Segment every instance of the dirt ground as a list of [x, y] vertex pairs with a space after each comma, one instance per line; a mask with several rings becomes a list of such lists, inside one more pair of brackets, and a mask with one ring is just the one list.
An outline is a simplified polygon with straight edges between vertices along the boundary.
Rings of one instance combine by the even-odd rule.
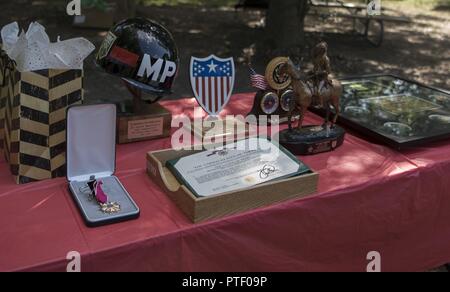
[[[309, 48], [322, 39], [329, 43], [332, 66], [337, 76], [359, 75], [377, 73], [388, 73], [419, 81], [432, 86], [450, 90], [450, 11], [396, 4], [387, 6], [389, 15], [410, 17], [411, 23], [385, 23], [385, 41], [381, 47], [375, 48], [363, 39], [350, 34], [352, 26], [350, 22], [332, 16], [324, 17], [307, 17], [306, 22], [307, 38], [301, 58], [303, 67], [307, 67], [309, 62]], [[224, 57], [234, 56], [237, 64], [237, 76], [235, 92], [248, 92], [253, 90], [249, 85], [248, 69], [244, 63], [248, 54], [253, 56], [251, 61], [256, 70], [263, 73], [266, 65], [275, 54], [266, 46], [264, 27], [264, 11], [235, 11], [231, 8], [213, 8], [183, 5], [175, 7], [139, 6], [138, 15], [154, 19], [165, 25], [173, 34], [178, 44], [181, 56], [181, 69], [171, 98], [192, 97], [189, 79], [189, 62], [191, 55], [200, 57], [214, 54]], [[88, 38], [98, 47], [106, 33], [105, 31], [73, 28], [71, 24], [72, 20], [65, 12], [67, 1], [41, 0], [26, 0], [6, 1], [2, 0], [0, 4], [0, 27], [13, 21], [18, 21], [24, 29], [32, 21], [38, 21], [46, 27], [53, 41], [58, 35], [63, 39], [81, 36]], [[86, 99], [88, 103], [117, 101], [131, 97], [118, 78], [105, 74], [95, 66], [93, 54], [85, 63], [85, 79]], [[445, 271], [445, 268], [439, 268], [435, 271]]]
[[[309, 63], [309, 48], [319, 41], [324, 40], [329, 43], [332, 67], [338, 77], [376, 73], [388, 73], [395, 74], [448, 90], [450, 89], [449, 73], [450, 69], [450, 10], [435, 11], [431, 8], [417, 7], [397, 4], [389, 7], [388, 14], [398, 16], [408, 16], [412, 23], [385, 23], [385, 41], [381, 47], [375, 48], [362, 38], [350, 34], [352, 27], [351, 21], [334, 17], [334, 12], [327, 11], [328, 17], [308, 16], [306, 20], [307, 37], [302, 56], [302, 66], [307, 67]], [[167, 26], [174, 36], [178, 44], [181, 56], [181, 69], [171, 98], [192, 97], [189, 79], [189, 61], [191, 56], [206, 56], [213, 53], [223, 57], [233, 56], [237, 64], [237, 78], [235, 92], [247, 92], [253, 90], [249, 85], [248, 70], [244, 63], [247, 55], [253, 55], [251, 62], [258, 72], [264, 72], [265, 66], [275, 54], [265, 44], [264, 11], [236, 11], [231, 8], [213, 8], [183, 5], [175, 7], [139, 6], [138, 15], [154, 19]], [[25, 29], [30, 21], [38, 21], [47, 27], [49, 34], [54, 41], [58, 35], [63, 39], [79, 36], [83, 36], [89, 39], [98, 47], [105, 33], [104, 31], [85, 29], [76, 29], [71, 26], [71, 18], [65, 14], [65, 1], [33, 0], [19, 0], [0, 3], [0, 27], [12, 21], [18, 21]], [[130, 97], [117, 78], [105, 74], [93, 64], [93, 55], [85, 62], [86, 76], [86, 97], [89, 102], [116, 100]]]

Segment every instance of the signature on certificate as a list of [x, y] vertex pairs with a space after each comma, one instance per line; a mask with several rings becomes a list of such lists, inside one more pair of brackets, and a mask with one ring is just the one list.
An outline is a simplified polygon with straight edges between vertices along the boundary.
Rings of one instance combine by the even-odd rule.
[[260, 170], [259, 174], [261, 179], [265, 179], [264, 180], [269, 178], [271, 174], [272, 174], [278, 171], [278, 170], [275, 166], [267, 164]]

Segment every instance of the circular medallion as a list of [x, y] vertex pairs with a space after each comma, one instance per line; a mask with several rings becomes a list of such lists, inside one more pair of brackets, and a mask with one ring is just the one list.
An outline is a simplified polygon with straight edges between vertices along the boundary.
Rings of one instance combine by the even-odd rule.
[[288, 112], [294, 110], [295, 106], [295, 94], [293, 90], [289, 89], [290, 90], [287, 90], [281, 95], [280, 102], [281, 107], [283, 111]]
[[291, 77], [287, 75], [283, 75], [279, 72], [282, 66], [288, 62], [288, 58], [284, 57], [277, 57], [270, 62], [267, 67], [265, 76], [268, 83], [270, 87], [276, 90], [282, 90], [287, 88], [291, 83]]
[[279, 99], [277, 94], [273, 92], [269, 92], [263, 95], [261, 102], [261, 109], [265, 114], [270, 115], [276, 112], [280, 104], [279, 101]]
[[396, 122], [389, 122], [384, 124], [383, 129], [392, 134], [397, 136], [406, 137], [411, 135], [413, 131], [413, 129], [408, 125]]

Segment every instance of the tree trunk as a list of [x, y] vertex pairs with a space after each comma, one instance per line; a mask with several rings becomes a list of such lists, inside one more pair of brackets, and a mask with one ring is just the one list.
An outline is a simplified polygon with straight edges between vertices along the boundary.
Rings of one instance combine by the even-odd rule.
[[273, 47], [282, 51], [291, 51], [303, 47], [304, 43], [304, 20], [308, 11], [308, 0], [270, 0], [268, 13], [267, 14], [267, 30], [268, 38]]
[[118, 22], [125, 19], [130, 18], [134, 18], [136, 15], [136, 0], [114, 0], [111, 2], [115, 2], [117, 7], [117, 10], [115, 18], [115, 22]]

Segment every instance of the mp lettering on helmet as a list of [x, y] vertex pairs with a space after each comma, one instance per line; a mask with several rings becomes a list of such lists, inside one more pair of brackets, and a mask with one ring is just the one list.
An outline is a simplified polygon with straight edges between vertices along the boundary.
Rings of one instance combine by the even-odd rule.
[[140, 77], [144, 77], [148, 78], [152, 77], [151, 81], [158, 81], [159, 76], [161, 76], [159, 82], [164, 83], [168, 77], [173, 77], [176, 73], [177, 67], [176, 63], [167, 60], [165, 61], [162, 59], [158, 59], [152, 64], [152, 58], [147, 54], [145, 54], [142, 61], [137, 75]]

